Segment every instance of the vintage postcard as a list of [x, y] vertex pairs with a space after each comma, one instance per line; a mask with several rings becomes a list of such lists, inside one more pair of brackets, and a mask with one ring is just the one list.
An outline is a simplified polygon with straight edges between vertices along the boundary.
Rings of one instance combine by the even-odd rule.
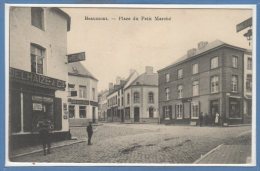
[[256, 5], [103, 5], [5, 4], [6, 50], [5, 62], [6, 70], [6, 166], [256, 166], [256, 16]]

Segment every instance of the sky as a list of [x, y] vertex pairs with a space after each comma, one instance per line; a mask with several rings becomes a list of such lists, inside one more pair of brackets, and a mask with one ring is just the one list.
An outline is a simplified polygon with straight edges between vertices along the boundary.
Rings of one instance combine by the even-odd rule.
[[[86, 52], [86, 60], [81, 62], [98, 80], [98, 91], [108, 89], [109, 82], [114, 82], [117, 76], [126, 78], [129, 74], [130, 69], [134, 69], [141, 75], [145, 70], [145, 66], [153, 66], [155, 72], [173, 63], [179, 58], [187, 53], [187, 50], [197, 47], [198, 42], [203, 41], [211, 42], [217, 39], [233, 45], [245, 48], [250, 48], [249, 43], [243, 35], [248, 30], [244, 30], [238, 33], [236, 31], [236, 25], [252, 16], [252, 9], [179, 9], [173, 8], [169, 9], [119, 8], [61, 8], [71, 16], [71, 29], [68, 33], [68, 54], [82, 52]], [[107, 18], [107, 20], [85, 20], [85, 17], [90, 18]], [[155, 21], [156, 16], [163, 18], [170, 18], [170, 20], [159, 21]], [[133, 20], [133, 16], [140, 19], [138, 21]], [[152, 20], [141, 20], [145, 17]], [[130, 18], [130, 20], [122, 20], [122, 18]]]

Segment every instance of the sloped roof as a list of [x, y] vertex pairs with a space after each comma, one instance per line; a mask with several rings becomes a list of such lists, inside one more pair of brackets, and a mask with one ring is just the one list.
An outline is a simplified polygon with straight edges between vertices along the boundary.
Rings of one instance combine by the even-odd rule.
[[133, 85], [147, 85], [154, 86], [158, 86], [158, 74], [156, 73], [151, 74], [145, 73], [142, 74], [136, 78], [137, 79], [133, 81], [128, 87], [129, 87]]
[[186, 54], [168, 66], [157, 71], [160, 71], [168, 68], [172, 66], [176, 65], [194, 57], [206, 52], [218, 47], [225, 45], [241, 49], [241, 50], [245, 50], [246, 49], [235, 46], [229, 44], [217, 39], [218, 40], [216, 40], [212, 42], [211, 42], [205, 46], [206, 47], [200, 49], [196, 49], [196, 52], [193, 54], [195, 55], [189, 56]]
[[99, 80], [96, 78], [95, 77], [91, 72], [86, 69], [87, 68], [83, 66], [82, 63], [78, 62], [73, 62], [75, 63], [69, 63], [68, 66], [68, 74], [70, 75], [82, 77], [89, 78], [91, 78], [97, 81]]

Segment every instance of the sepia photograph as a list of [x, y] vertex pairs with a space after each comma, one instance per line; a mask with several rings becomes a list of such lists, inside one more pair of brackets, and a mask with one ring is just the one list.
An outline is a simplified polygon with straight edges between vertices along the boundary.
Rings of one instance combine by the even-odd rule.
[[256, 5], [115, 5], [37, 4], [5, 4], [6, 50], [5, 60], [6, 76], [6, 109], [5, 118], [6, 166], [256, 166]]

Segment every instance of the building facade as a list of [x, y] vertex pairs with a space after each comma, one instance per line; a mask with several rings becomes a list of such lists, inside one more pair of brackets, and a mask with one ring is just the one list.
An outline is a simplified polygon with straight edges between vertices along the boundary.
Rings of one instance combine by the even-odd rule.
[[252, 52], [251, 50], [247, 50], [245, 53], [244, 58], [244, 123], [251, 123], [252, 119]]
[[124, 98], [125, 103], [124, 107], [125, 111], [125, 122], [132, 123], [158, 123], [159, 119], [158, 104], [158, 74], [153, 72], [153, 68], [147, 66], [144, 73], [140, 75], [133, 81], [128, 85], [125, 86], [124, 91]]
[[74, 62], [76, 63], [72, 63], [68, 64], [68, 83], [69, 81], [68, 88], [68, 93], [69, 95], [68, 100], [68, 104], [69, 116], [70, 126], [81, 125], [82, 125], [86, 126], [88, 122], [92, 122], [94, 123], [98, 121], [98, 105], [97, 90], [97, 86], [98, 80], [79, 62]]
[[185, 56], [181, 57], [178, 61], [173, 64], [158, 71], [159, 75], [159, 105], [160, 115], [162, 123], [185, 123], [198, 124], [199, 119], [199, 115], [202, 111], [210, 124], [214, 122], [216, 113], [220, 114], [221, 122], [229, 124], [238, 123], [242, 123], [244, 119], [243, 110], [244, 82], [244, 59], [245, 49], [241, 48], [217, 40], [208, 44], [207, 42], [200, 42], [197, 48], [189, 50]]
[[105, 91], [100, 92], [98, 96], [98, 120], [101, 121], [106, 121], [107, 119], [107, 113], [108, 105], [107, 100], [108, 90], [103, 90]]
[[10, 7], [10, 42], [9, 51], [10, 55], [9, 82], [9, 122], [10, 127], [9, 132], [11, 143], [21, 142], [28, 140], [33, 143], [37, 130], [37, 125], [38, 121], [46, 117], [51, 120], [54, 126], [54, 135], [64, 137], [69, 136], [69, 125], [67, 111], [67, 101], [66, 82], [68, 78], [67, 71], [67, 66], [65, 63], [67, 52], [67, 33], [70, 29], [70, 17], [64, 12], [58, 8], [47, 8], [31, 7], [33, 8]]

